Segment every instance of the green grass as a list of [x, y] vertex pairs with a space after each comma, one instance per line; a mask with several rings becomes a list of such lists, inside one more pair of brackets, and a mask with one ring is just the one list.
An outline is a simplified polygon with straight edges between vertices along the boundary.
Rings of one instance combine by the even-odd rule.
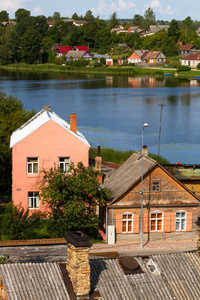
[[[121, 164], [131, 156], [134, 152], [133, 150], [125, 151], [121, 151], [110, 148], [101, 148], [101, 156], [103, 161], [106, 161]], [[97, 149], [91, 147], [89, 153], [89, 157], [94, 160], [97, 155]], [[168, 164], [170, 163], [167, 159], [160, 156], [159, 161], [159, 163], [164, 164]], [[153, 154], [149, 153], [149, 157], [150, 157], [157, 161], [158, 160], [158, 156], [155, 154]]]

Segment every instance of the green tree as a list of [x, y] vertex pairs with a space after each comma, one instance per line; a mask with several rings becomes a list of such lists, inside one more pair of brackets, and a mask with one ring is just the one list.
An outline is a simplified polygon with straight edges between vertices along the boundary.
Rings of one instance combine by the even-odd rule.
[[8, 15], [7, 11], [4, 10], [0, 12], [0, 22], [6, 21], [7, 22], [9, 17], [9, 13]]
[[177, 20], [173, 19], [170, 23], [167, 33], [167, 36], [170, 37], [174, 38], [174, 41], [177, 42], [179, 38], [180, 34], [179, 24]]
[[42, 40], [41, 35], [34, 29], [30, 29], [28, 30], [27, 30], [21, 39], [20, 46], [20, 57], [22, 60], [23, 61], [30, 64], [36, 63], [38, 61], [41, 54], [40, 52]]
[[6, 96], [5, 92], [0, 91], [0, 145], [1, 143], [0, 152], [0, 182], [2, 187], [3, 185], [5, 189], [10, 190], [11, 188], [11, 175], [12, 165], [11, 150], [9, 146], [10, 142], [10, 137], [12, 133], [34, 115], [35, 113], [33, 110], [30, 112], [24, 108], [23, 104], [18, 98], [11, 96]]
[[95, 22], [95, 19], [93, 15], [91, 10], [88, 10], [85, 15], [84, 18], [87, 22]]
[[115, 11], [111, 16], [109, 20], [109, 25], [110, 29], [114, 28], [119, 25], [119, 21], [117, 17], [117, 13]]
[[17, 22], [20, 22], [22, 19], [30, 16], [30, 11], [27, 10], [22, 8], [20, 8], [15, 12], [15, 16], [17, 20]]
[[6, 30], [5, 34], [1, 37], [0, 53], [0, 64], [4, 65], [7, 64], [16, 62], [18, 57], [19, 42], [20, 38], [16, 31], [12, 28], [14, 27], [7, 27]]
[[108, 198], [108, 193], [106, 190], [99, 187], [98, 177], [99, 173], [91, 168], [84, 167], [82, 163], [78, 163], [76, 169], [72, 163], [70, 174], [62, 172], [57, 169], [51, 169], [48, 171], [44, 170], [42, 179], [40, 185], [40, 191], [41, 189], [40, 197], [44, 203], [48, 206], [50, 212], [50, 216], [53, 220], [53, 225], [54, 229], [63, 234], [70, 230], [78, 230], [95, 229], [98, 227], [99, 221], [96, 212], [96, 205], [103, 206]]
[[156, 21], [155, 13], [153, 11], [150, 7], [145, 11], [144, 15], [144, 19], [145, 29], [146, 31], [150, 25], [155, 25]]
[[60, 13], [58, 12], [54, 12], [53, 17], [52, 15], [53, 20], [57, 21], [60, 20]]
[[76, 14], [78, 13], [74, 13], [71, 18], [75, 20], [79, 20], [81, 18]]
[[138, 26], [142, 28], [142, 27], [144, 24], [144, 17], [138, 14], [135, 14], [133, 20], [131, 21], [131, 25]]

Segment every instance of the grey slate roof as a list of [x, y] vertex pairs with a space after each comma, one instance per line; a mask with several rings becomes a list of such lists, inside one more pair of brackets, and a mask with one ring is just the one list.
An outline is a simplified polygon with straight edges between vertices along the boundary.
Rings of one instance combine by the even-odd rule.
[[[104, 183], [103, 186], [105, 188], [109, 188], [111, 191], [111, 197], [110, 199], [112, 204], [117, 198], [118, 198], [124, 194], [129, 189], [141, 178], [142, 163], [141, 154], [136, 152], [135, 152], [108, 178]], [[152, 168], [157, 164], [157, 162], [149, 157], [144, 155], [143, 158], [143, 173], [144, 175]]]
[[83, 57], [83, 56], [85, 53], [85, 51], [80, 51], [73, 50], [69, 51], [66, 55], [65, 54], [66, 58], [71, 58], [69, 57], [75, 58], [79, 58]]
[[12, 264], [0, 265], [0, 273], [2, 277], [5, 287], [8, 298], [8, 300], [51, 300], [49, 299], [57, 300], [70, 299], [63, 281], [62, 276], [59, 265], [56, 263], [24, 263], [20, 264]]
[[111, 259], [107, 260], [99, 259], [90, 261], [93, 279], [92, 282], [93, 287], [96, 287], [99, 291], [104, 300], [161, 300], [170, 300], [174, 299], [179, 300], [200, 300], [200, 257], [195, 253], [155, 255], [148, 259], [136, 258], [145, 273], [132, 275], [124, 275], [117, 260]]

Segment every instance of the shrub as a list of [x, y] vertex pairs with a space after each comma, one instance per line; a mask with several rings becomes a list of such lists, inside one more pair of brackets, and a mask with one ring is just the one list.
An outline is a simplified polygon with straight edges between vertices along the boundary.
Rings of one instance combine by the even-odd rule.
[[177, 69], [178, 72], [181, 72], [190, 71], [191, 69], [189, 66], [179, 65]]
[[104, 65], [100, 62], [101, 63], [95, 62], [93, 65], [94, 68], [98, 67], [102, 67]]
[[200, 62], [197, 66], [197, 69], [200, 69]]

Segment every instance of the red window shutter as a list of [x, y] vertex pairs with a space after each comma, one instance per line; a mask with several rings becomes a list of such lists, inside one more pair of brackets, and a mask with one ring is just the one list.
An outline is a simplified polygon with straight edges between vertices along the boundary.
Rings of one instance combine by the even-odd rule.
[[171, 230], [171, 213], [169, 212], [164, 212], [164, 232], [170, 232]]
[[143, 216], [143, 232], [145, 233], [149, 232], [149, 225], [150, 221], [149, 220], [149, 216], [148, 212], [146, 213], [144, 213]]
[[177, 231], [176, 230], [175, 224], [176, 220], [176, 212], [171, 212], [171, 220], [170, 224], [171, 222], [170, 229], [171, 227], [171, 232]]
[[187, 212], [187, 218], [186, 223], [187, 221], [186, 227], [186, 231], [192, 231], [192, 227], [193, 213], [191, 212]]
[[117, 214], [116, 216], [115, 223], [116, 229], [116, 233], [122, 233], [122, 214]]
[[140, 223], [139, 225], [140, 215], [138, 214], [134, 214], [133, 218], [134, 222], [133, 227], [133, 233], [139, 233], [139, 231], [140, 225], [139, 227]]

